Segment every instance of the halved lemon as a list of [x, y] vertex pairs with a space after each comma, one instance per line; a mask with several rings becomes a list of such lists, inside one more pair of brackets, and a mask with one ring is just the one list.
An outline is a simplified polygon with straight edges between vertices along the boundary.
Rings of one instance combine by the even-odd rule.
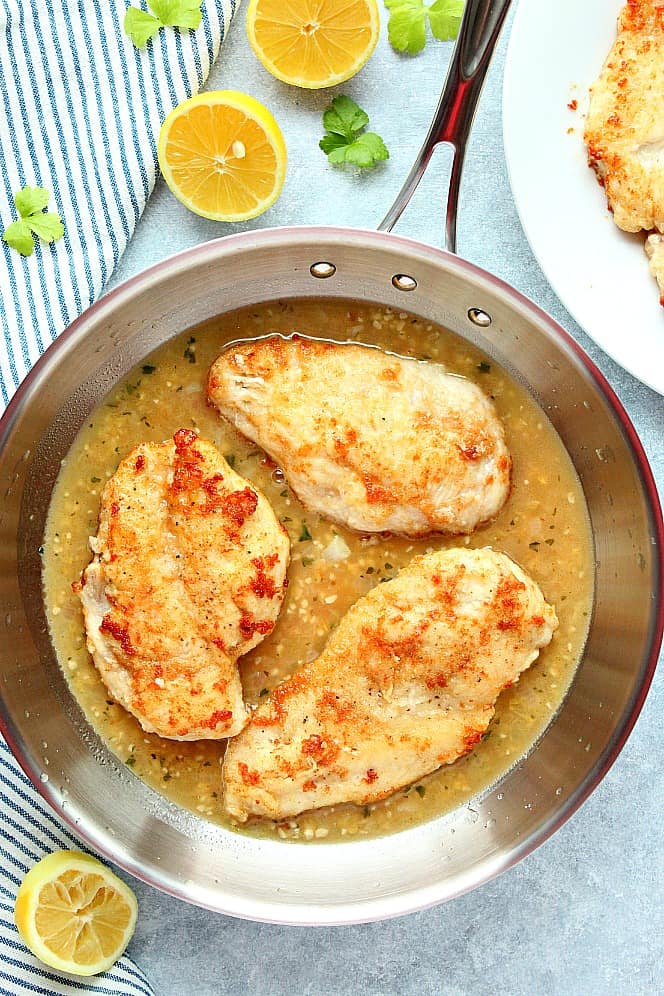
[[286, 83], [312, 89], [332, 86], [349, 79], [365, 65], [376, 47], [380, 29], [380, 19], [376, 0], [250, 0], [246, 22], [249, 41], [258, 59], [271, 74]]
[[122, 954], [133, 934], [137, 915], [137, 901], [131, 889], [94, 857], [76, 851], [62, 850], [46, 856], [29, 871], [19, 887], [15, 907], [15, 921], [21, 936], [32, 953], [44, 963], [59, 970], [83, 976], [94, 975], [109, 969]]
[[237, 91], [225, 90], [201, 93], [179, 104], [166, 118], [161, 128], [157, 150], [160, 167], [166, 183], [177, 198], [194, 213], [213, 220], [236, 222], [254, 218], [269, 208], [277, 199], [282, 189], [286, 173], [287, 153], [282, 133], [270, 112], [253, 97]]

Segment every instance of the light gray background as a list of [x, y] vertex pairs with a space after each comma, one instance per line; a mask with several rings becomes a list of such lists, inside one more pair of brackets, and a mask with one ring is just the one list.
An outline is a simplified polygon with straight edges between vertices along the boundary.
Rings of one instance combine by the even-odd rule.
[[[663, 992], [662, 947], [663, 844], [661, 718], [664, 702], [660, 672], [629, 742], [611, 771], [580, 811], [545, 845], [501, 878], [447, 905], [393, 921], [340, 928], [296, 928], [244, 922], [196, 909], [131, 879], [140, 901], [140, 918], [130, 951], [162, 996], [229, 994], [335, 996], [339, 994], [443, 994], [447, 995], [649, 994]], [[385, 138], [391, 153], [390, 163], [362, 175], [331, 168], [317, 147], [322, 113], [332, 94], [294, 90], [270, 79], [250, 51], [240, 10], [207, 87], [248, 91], [272, 109], [284, 132], [291, 162], [283, 195], [275, 207], [256, 221], [236, 226], [215, 224], [190, 215], [159, 182], [111, 286], [177, 250], [238, 230], [288, 224], [335, 224], [375, 228], [397, 192], [424, 137], [444, 76], [452, 46], [431, 41], [423, 54], [409, 60], [390, 51], [385, 30], [373, 59], [355, 79], [337, 90], [352, 95], [370, 113], [372, 127]], [[564, 325], [593, 358], [617, 392], [640, 433], [660, 487], [664, 491], [663, 399], [618, 367], [578, 328], [553, 294], [528, 247], [513, 204], [502, 147], [501, 90], [509, 21], [487, 82], [471, 140], [462, 192], [459, 227], [459, 253], [521, 289]], [[439, 155], [397, 230], [430, 243], [441, 245], [448, 156]]]

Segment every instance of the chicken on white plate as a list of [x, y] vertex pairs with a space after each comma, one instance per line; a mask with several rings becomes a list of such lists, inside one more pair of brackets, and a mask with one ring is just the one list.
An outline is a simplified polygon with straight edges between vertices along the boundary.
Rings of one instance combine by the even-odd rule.
[[660, 303], [664, 306], [664, 235], [653, 233], [647, 237], [645, 245], [645, 250], [649, 260], [649, 268], [651, 273], [655, 278], [657, 282], [660, 294]]
[[449, 534], [468, 533], [497, 514], [508, 496], [512, 463], [505, 441], [503, 427], [489, 398], [472, 381], [448, 373], [440, 363], [401, 357], [372, 346], [332, 342], [297, 336], [275, 336], [228, 346], [211, 367], [207, 392], [214, 405], [239, 431], [266, 450], [283, 471], [291, 487], [307, 508], [360, 532], [389, 531], [414, 537], [436, 531]]
[[590, 89], [590, 100], [584, 134], [589, 160], [606, 192], [607, 202], [617, 226], [627, 232], [655, 232], [654, 238], [647, 240], [645, 248], [650, 258], [650, 269], [658, 282], [661, 299], [664, 304], [664, 258], [657, 233], [664, 233], [664, 4], [659, 0], [630, 0], [620, 11], [616, 40], [609, 53], [599, 76]]
[[140, 444], [123, 460], [102, 491], [98, 535], [90, 540], [94, 557], [75, 586], [82, 602], [89, 650], [104, 683], [115, 699], [138, 719], [144, 730], [178, 740], [217, 739], [237, 734], [248, 720], [236, 661], [273, 629], [284, 595], [289, 554], [289, 539], [264, 496], [250, 483], [232, 470], [213, 444], [198, 437], [192, 430], [180, 429], [169, 442]]
[[346, 802], [363, 805], [377, 801], [470, 751], [488, 728], [499, 692], [516, 682], [550, 641], [558, 624], [556, 614], [534, 581], [506, 556], [486, 548], [472, 550], [463, 548], [431, 553], [415, 558], [397, 577], [361, 597], [342, 619], [320, 656], [277, 686], [259, 706], [244, 731], [229, 743], [223, 768], [226, 809], [239, 822], [258, 816], [279, 820], [309, 810]]

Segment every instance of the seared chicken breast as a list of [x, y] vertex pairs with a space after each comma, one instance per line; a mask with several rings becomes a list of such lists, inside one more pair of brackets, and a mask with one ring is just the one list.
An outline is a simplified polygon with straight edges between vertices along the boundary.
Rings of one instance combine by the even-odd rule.
[[248, 721], [236, 661], [272, 630], [284, 597], [289, 551], [289, 539], [262, 493], [231, 469], [217, 449], [190, 430], [180, 429], [169, 442], [140, 444], [124, 459], [102, 492], [98, 535], [90, 541], [94, 556], [77, 587], [83, 607], [88, 646], [101, 677], [113, 697], [137, 718], [146, 731], [179, 740], [214, 739], [236, 735]]
[[605, 189], [608, 203], [617, 226], [628, 232], [664, 230], [664, 3], [660, 0], [629, 0], [619, 15], [617, 38], [598, 78], [592, 86], [584, 135], [590, 163]]
[[345, 802], [367, 804], [383, 798], [471, 750], [485, 732], [494, 713], [495, 701], [502, 690], [514, 683], [550, 641], [558, 623], [554, 609], [545, 600], [537, 584], [506, 556], [488, 549], [453, 549], [417, 557], [394, 580], [379, 585], [350, 608], [320, 656], [275, 688], [258, 708], [243, 732], [229, 743], [223, 768], [226, 810], [239, 822], [256, 815], [280, 820], [308, 810]]
[[261, 340], [229, 346], [214, 363], [209, 374], [208, 395], [221, 414], [270, 455], [282, 469], [292, 488], [307, 508], [360, 532], [388, 531], [413, 536], [434, 532], [467, 533], [496, 515], [506, 499], [510, 485], [511, 461], [505, 442], [503, 428], [489, 399], [470, 380], [447, 373], [440, 364], [401, 357], [371, 346], [337, 343], [295, 336], [274, 335]]

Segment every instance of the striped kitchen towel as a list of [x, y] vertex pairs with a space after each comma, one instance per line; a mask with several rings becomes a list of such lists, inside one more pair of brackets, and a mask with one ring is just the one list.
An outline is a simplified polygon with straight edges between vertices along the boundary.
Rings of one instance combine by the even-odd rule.
[[[47, 208], [62, 215], [65, 237], [51, 246], [35, 240], [34, 254], [25, 258], [0, 240], [0, 414], [36, 359], [68, 324], [98, 298], [129, 240], [154, 185], [157, 173], [156, 142], [162, 121], [174, 106], [198, 90], [206, 79], [235, 10], [237, 0], [202, 0], [203, 20], [195, 31], [162, 28], [142, 49], [136, 49], [122, 28], [129, 0], [0, 0], [0, 234], [17, 216], [13, 195], [25, 186], [44, 186], [52, 194]], [[149, 983], [127, 956], [101, 977], [83, 981], [49, 972], [27, 953], [12, 920], [17, 886], [30, 866], [50, 850], [82, 847], [73, 835], [57, 823], [0, 738], [0, 993], [152, 993]], [[144, 0], [130, 0], [145, 10]]]
[[142, 48], [137, 50], [122, 29], [128, 4], [146, 9], [145, 0], [0, 0], [0, 233], [18, 217], [12, 196], [25, 185], [46, 187], [52, 195], [47, 208], [62, 215], [66, 236], [50, 246], [35, 239], [34, 255], [24, 258], [0, 240], [0, 414], [34, 361], [68, 324], [98, 298], [129, 240], [154, 185], [157, 172], [156, 143], [162, 121], [173, 107], [199, 89], [206, 79], [237, 5], [237, 0], [202, 0], [203, 20], [195, 32], [164, 27]]
[[14, 924], [13, 911], [18, 886], [30, 867], [46, 854], [59, 849], [81, 850], [81, 844], [69, 831], [60, 825], [20, 768], [4, 740], [0, 738], [0, 817], [2, 833], [0, 837], [0, 992], [1, 996], [34, 994], [109, 994], [115, 996], [154, 996], [152, 986], [126, 953], [109, 971], [95, 977], [84, 979], [50, 970], [30, 954], [23, 943]]

